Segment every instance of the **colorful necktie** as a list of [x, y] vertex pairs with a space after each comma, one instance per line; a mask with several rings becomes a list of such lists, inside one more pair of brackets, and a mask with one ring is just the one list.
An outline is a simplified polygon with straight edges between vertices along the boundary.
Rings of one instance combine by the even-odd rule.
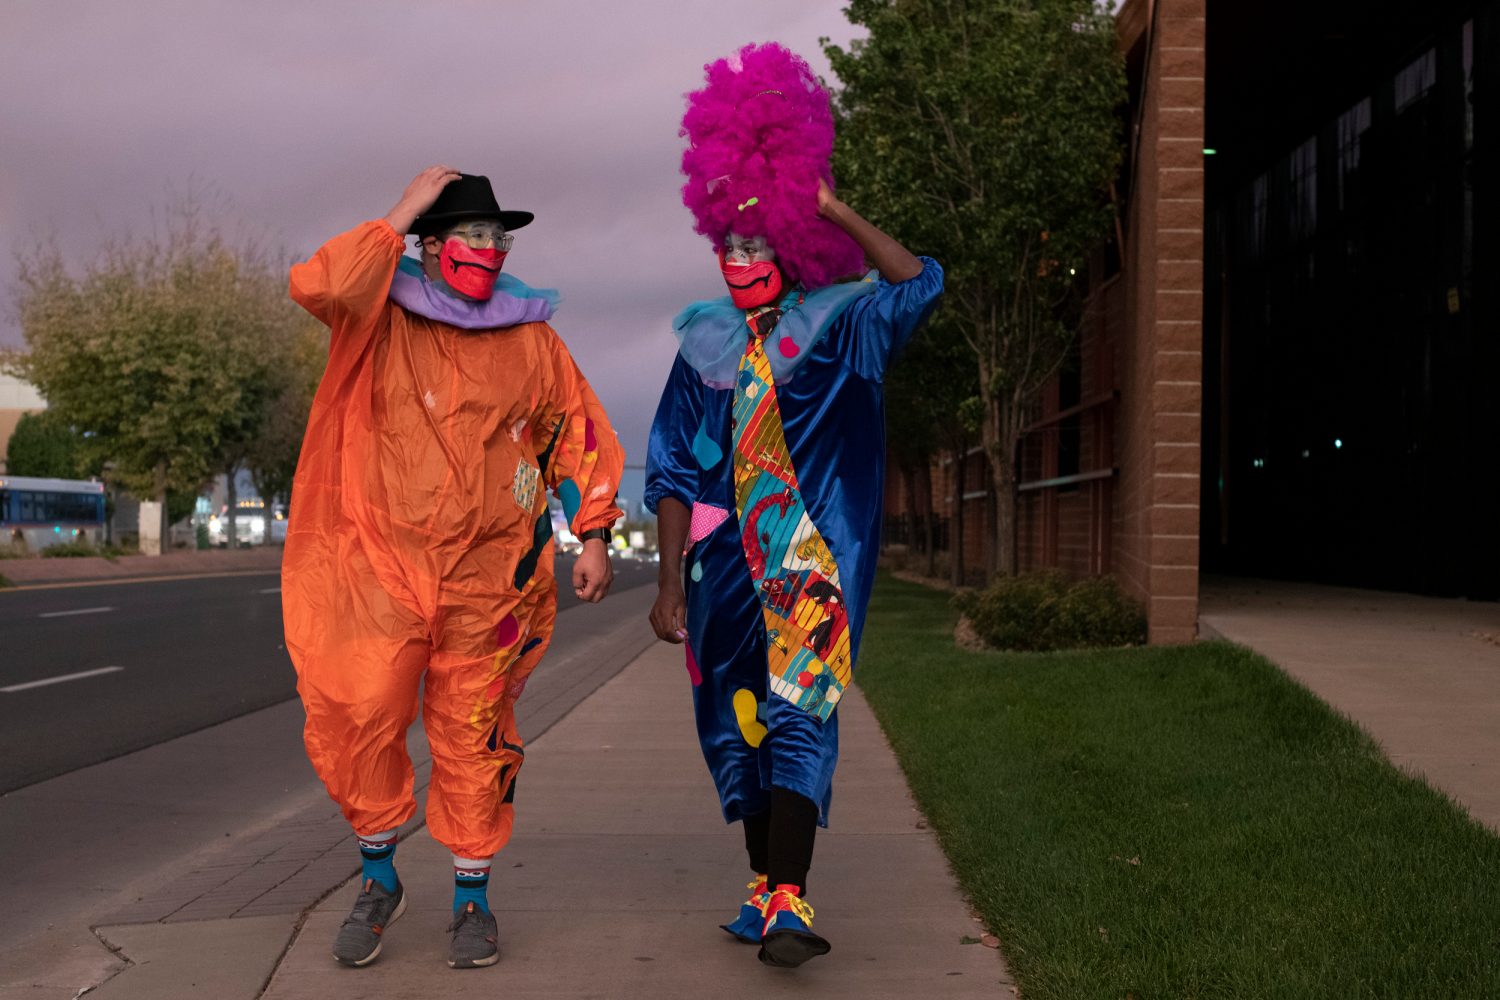
[[764, 345], [782, 315], [778, 308], [770, 307], [746, 312], [751, 336], [738, 370], [733, 410], [735, 499], [746, 559], [762, 606], [767, 640], [770, 691], [826, 722], [853, 676], [846, 609], [832, 553], [807, 514], [785, 437], [774, 381]]

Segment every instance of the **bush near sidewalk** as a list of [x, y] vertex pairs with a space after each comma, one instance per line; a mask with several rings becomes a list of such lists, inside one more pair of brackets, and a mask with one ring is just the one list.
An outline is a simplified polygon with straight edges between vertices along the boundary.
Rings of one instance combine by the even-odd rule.
[[50, 546], [41, 550], [38, 554], [41, 558], [63, 558], [102, 557], [112, 562], [117, 561], [120, 557], [139, 554], [137, 550], [123, 548], [115, 545], [95, 546], [87, 542], [74, 541]]
[[99, 551], [87, 542], [74, 541], [55, 544], [42, 549], [39, 554], [43, 558], [72, 558], [89, 557], [99, 555]]
[[961, 882], [995, 934], [1027, 1000], [1127, 997], [1500, 997], [1500, 840], [1439, 793], [1394, 769], [1365, 734], [1264, 659], [1229, 644], [1045, 654], [965, 652], [953, 644], [954, 611], [944, 593], [882, 576], [873, 598], [856, 674]]
[[960, 611], [970, 619], [977, 634], [992, 648], [1021, 651], [1039, 651], [1117, 647], [1143, 643], [1146, 636], [1146, 618], [1140, 606], [1123, 592], [1113, 577], [1101, 577], [1073, 580], [1056, 571], [1038, 571], [1001, 578], [984, 590], [962, 593], [953, 600]]

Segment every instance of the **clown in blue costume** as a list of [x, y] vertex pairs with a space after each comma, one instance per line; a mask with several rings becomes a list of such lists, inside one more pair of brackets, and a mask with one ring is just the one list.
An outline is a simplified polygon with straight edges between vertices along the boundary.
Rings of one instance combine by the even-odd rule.
[[[896, 355], [936, 306], [944, 280], [938, 263], [914, 256], [837, 199], [827, 181], [827, 153], [780, 162], [755, 154], [724, 164], [723, 148], [786, 148], [788, 135], [801, 136], [817, 151], [828, 100], [799, 59], [776, 46], [748, 47], [709, 69], [709, 87], [690, 97], [685, 199], [715, 247], [730, 297], [691, 305], [673, 322], [680, 344], [651, 430], [645, 500], [658, 517], [662, 556], [660, 593], [650, 618], [659, 638], [685, 644], [700, 740], [727, 822], [742, 822], [754, 877], [738, 917], [723, 929], [759, 946], [765, 964], [793, 967], [830, 948], [812, 929], [812, 909], [804, 899], [816, 827], [826, 825], [838, 748], [837, 704], [852, 679], [879, 546], [885, 453], [882, 379]], [[733, 128], [724, 128], [691, 104], [703, 98], [732, 110]], [[794, 79], [765, 88], [765, 76], [779, 71]], [[694, 152], [710, 144], [719, 160], [695, 158]], [[861, 259], [875, 268], [859, 278]]]

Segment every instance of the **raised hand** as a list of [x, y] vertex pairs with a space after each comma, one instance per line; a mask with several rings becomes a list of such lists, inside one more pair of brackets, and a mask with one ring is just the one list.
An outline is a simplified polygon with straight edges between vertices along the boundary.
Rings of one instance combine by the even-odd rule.
[[384, 218], [398, 234], [405, 235], [417, 217], [431, 207], [447, 184], [460, 177], [460, 172], [448, 166], [434, 165], [422, 171], [409, 183], [398, 202]]
[[923, 271], [922, 263], [902, 245], [870, 223], [837, 197], [827, 183], [820, 177], [817, 195], [817, 211], [819, 216], [843, 229], [859, 244], [869, 262], [875, 266], [888, 282], [898, 283], [915, 277]]
[[839, 200], [825, 180], [820, 177], [818, 182], [817, 201], [817, 212], [820, 217], [834, 221], [839, 209], [846, 207]]

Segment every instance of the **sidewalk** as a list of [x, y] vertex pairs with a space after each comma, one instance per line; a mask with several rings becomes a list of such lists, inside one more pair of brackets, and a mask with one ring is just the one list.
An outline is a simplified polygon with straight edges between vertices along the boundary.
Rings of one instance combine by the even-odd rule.
[[833, 953], [793, 973], [760, 967], [753, 948], [734, 941], [716, 926], [734, 915], [748, 877], [739, 828], [725, 826], [695, 739], [681, 650], [657, 643], [530, 747], [518, 787], [518, 833], [496, 864], [490, 892], [499, 921], [503, 960], [492, 969], [456, 972], [445, 967], [451, 887], [450, 857], [422, 831], [400, 846], [398, 863], [412, 900], [404, 919], [385, 937], [381, 960], [365, 970], [340, 967], [330, 956], [331, 941], [354, 899], [355, 883], [348, 883], [309, 914], [263, 994], [269, 1000], [417, 996], [467, 997], [731, 998], [807, 992], [823, 997], [1011, 997], [1009, 976], [997, 951], [960, 942], [980, 936], [932, 834], [925, 829], [877, 725], [857, 691], [840, 705], [843, 752], [835, 788], [834, 827], [819, 838], [809, 899], [818, 908], [817, 929], [833, 942]]
[[[306, 910], [358, 871], [358, 854], [350, 829], [313, 775], [302, 747], [303, 710], [291, 701], [0, 796], [0, 854], [9, 864], [0, 917], [0, 1000], [95, 1000], [171, 1000], [176, 997], [253, 998], [260, 994]], [[600, 605], [573, 604], [560, 610], [551, 651], [527, 688], [520, 724], [525, 741], [532, 743], [656, 641], [642, 625], [655, 595], [655, 587], [627, 587]], [[419, 725], [409, 735], [419, 803], [425, 794], [429, 756]], [[419, 817], [402, 829], [421, 838]]]
[[96, 556], [64, 558], [32, 557], [0, 560], [0, 574], [16, 586], [43, 585], [53, 583], [94, 581], [116, 581], [141, 577], [183, 576], [247, 572], [275, 572], [280, 568], [282, 551], [281, 546], [258, 546], [245, 549], [178, 550], [155, 557], [131, 555], [112, 560]]
[[1476, 819], [1500, 833], [1500, 604], [1283, 582], [1206, 577], [1201, 587], [1200, 630], [1204, 638], [1222, 638], [1244, 645], [1269, 658], [1376, 739], [1393, 762], [1456, 799]]

